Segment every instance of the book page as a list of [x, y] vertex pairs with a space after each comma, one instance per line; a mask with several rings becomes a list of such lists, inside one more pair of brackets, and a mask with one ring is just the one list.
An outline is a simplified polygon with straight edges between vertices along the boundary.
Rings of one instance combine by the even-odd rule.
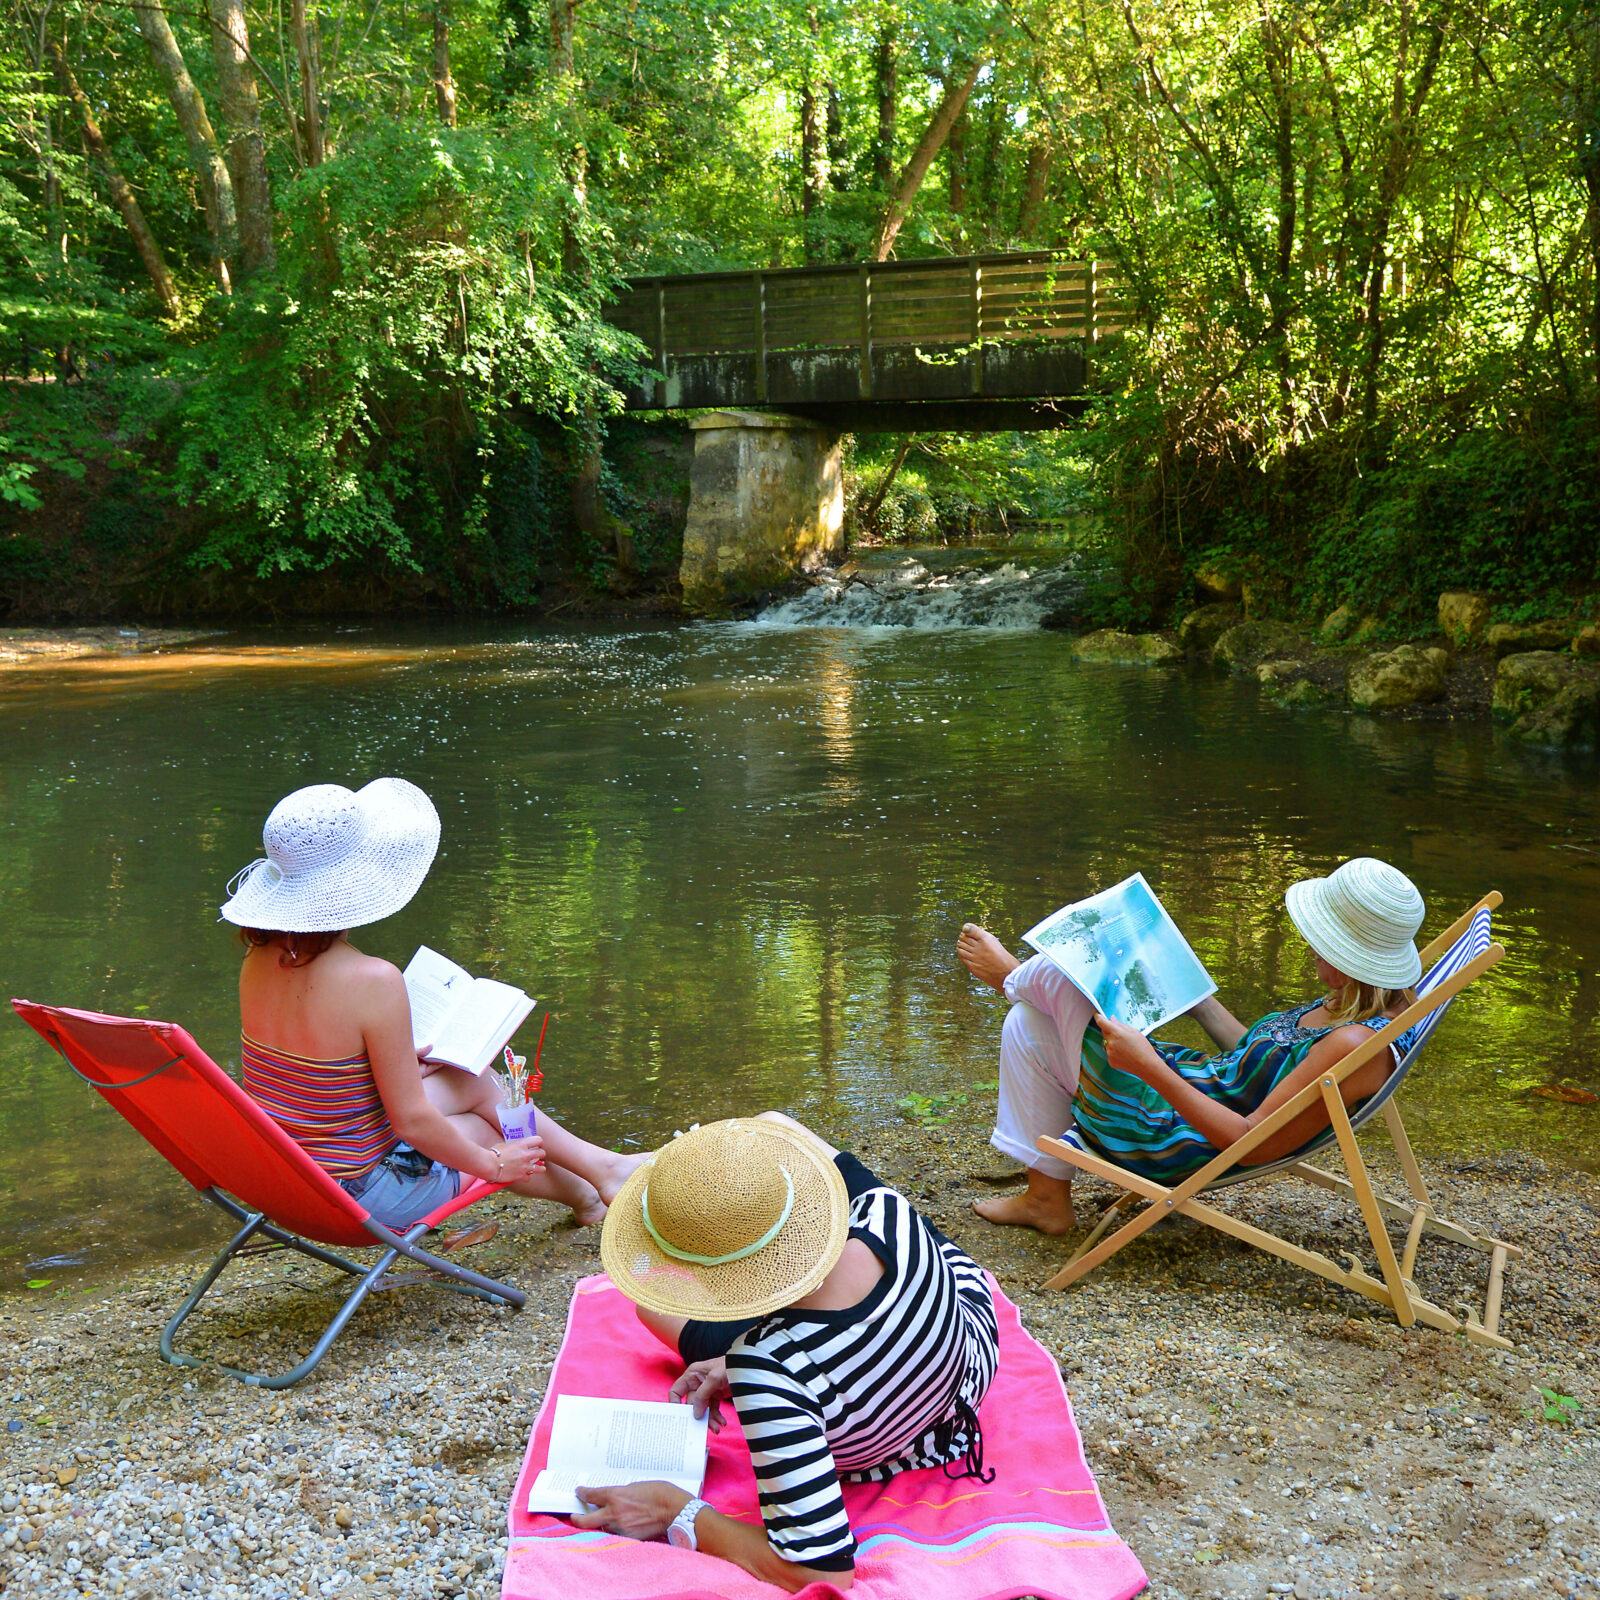
[[487, 1068], [536, 1004], [521, 989], [488, 978], [476, 978], [465, 986], [457, 985], [457, 997], [438, 1031], [434, 1034], [428, 1058], [480, 1073]]
[[1025, 942], [1049, 957], [1105, 1015], [1148, 1034], [1217, 991], [1214, 982], [1142, 875], [1137, 873], [1121, 883], [1052, 914], [1024, 935]]
[[547, 1468], [539, 1474], [531, 1490], [528, 1510], [570, 1514], [583, 1509], [573, 1492], [577, 1486], [606, 1487], [644, 1481], [671, 1481], [689, 1493], [697, 1493], [705, 1475], [708, 1418], [695, 1419], [691, 1405], [563, 1395], [557, 1397]]
[[412, 1012], [414, 1042], [418, 1048], [437, 1043], [449, 1013], [474, 980], [466, 970], [423, 944], [418, 948], [403, 974]]

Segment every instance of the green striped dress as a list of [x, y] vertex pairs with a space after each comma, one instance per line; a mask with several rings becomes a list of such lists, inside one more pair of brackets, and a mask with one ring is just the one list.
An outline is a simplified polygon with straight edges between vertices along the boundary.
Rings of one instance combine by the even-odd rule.
[[[1217, 1147], [1191, 1126], [1153, 1087], [1109, 1064], [1101, 1031], [1092, 1022], [1083, 1035], [1080, 1080], [1073, 1104], [1075, 1125], [1065, 1138], [1154, 1180], [1170, 1184], [1200, 1169], [1219, 1153]], [[1154, 1039], [1152, 1045], [1171, 1068], [1208, 1097], [1242, 1115], [1249, 1115], [1299, 1066], [1314, 1045], [1333, 1029], [1300, 1027], [1300, 1019], [1323, 1003], [1320, 997], [1286, 1012], [1268, 1014], [1254, 1023], [1234, 1050], [1215, 1055]], [[1397, 1060], [1411, 1047], [1409, 1031], [1394, 1044]], [[1380, 1015], [1362, 1024], [1379, 1031], [1391, 1020]]]

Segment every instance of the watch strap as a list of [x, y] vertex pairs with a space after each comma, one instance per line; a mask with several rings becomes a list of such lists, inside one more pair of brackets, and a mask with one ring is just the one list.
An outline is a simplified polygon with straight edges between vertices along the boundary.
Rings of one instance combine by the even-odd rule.
[[689, 1500], [673, 1520], [669, 1528], [669, 1540], [675, 1544], [680, 1542], [670, 1538], [674, 1531], [682, 1535], [683, 1543], [680, 1547], [685, 1547], [691, 1550], [698, 1550], [698, 1544], [695, 1528], [695, 1521], [700, 1511], [707, 1507], [708, 1502], [698, 1496]]

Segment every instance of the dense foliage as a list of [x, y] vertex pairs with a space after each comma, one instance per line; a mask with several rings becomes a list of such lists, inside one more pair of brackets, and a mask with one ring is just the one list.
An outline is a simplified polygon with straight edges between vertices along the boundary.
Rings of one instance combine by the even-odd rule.
[[436, 594], [520, 603], [557, 555], [596, 579], [671, 556], [598, 453], [607, 418], [638, 351], [601, 320], [607, 289], [626, 272], [1049, 247], [1108, 264], [1133, 314], [1132, 330], [1096, 351], [1104, 398], [1081, 431], [1028, 439], [864, 442], [857, 478], [881, 534], [988, 531], [1020, 518], [1093, 521], [1124, 572], [1121, 613], [1146, 618], [1180, 604], [1200, 563], [1232, 568], [1286, 610], [1350, 602], [1404, 614], [1445, 586], [1485, 586], [1514, 604], [1565, 605], [1594, 584], [1600, 526], [1600, 14], [1585, 0], [13, 0], [0, 36], [0, 591], [60, 564], [52, 524], [88, 546], [144, 541], [154, 562], [261, 575], [331, 568], [433, 573]]

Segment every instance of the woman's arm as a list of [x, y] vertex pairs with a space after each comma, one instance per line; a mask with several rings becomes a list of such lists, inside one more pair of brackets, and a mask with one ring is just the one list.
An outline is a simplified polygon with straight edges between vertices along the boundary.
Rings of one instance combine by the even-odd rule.
[[543, 1164], [543, 1146], [538, 1138], [500, 1143], [498, 1159], [494, 1151], [466, 1136], [427, 1098], [413, 1038], [409, 1001], [401, 974], [391, 963], [372, 961], [354, 978], [351, 995], [378, 1090], [394, 1132], [433, 1160], [490, 1182], [522, 1182]]
[[[1298, 1067], [1248, 1116], [1237, 1113], [1211, 1099], [1168, 1066], [1140, 1032], [1104, 1017], [1097, 1019], [1106, 1042], [1109, 1064], [1146, 1082], [1219, 1151], [1227, 1148], [1372, 1036], [1370, 1030], [1357, 1024], [1336, 1029], [1317, 1042]], [[1326, 1106], [1319, 1102], [1307, 1108], [1252, 1150], [1246, 1164], [1255, 1166], [1287, 1156], [1329, 1125]], [[1385, 1050], [1340, 1084], [1341, 1093], [1346, 1105], [1366, 1098], [1382, 1085], [1393, 1066], [1392, 1055]]]
[[1230, 1051], [1236, 1048], [1247, 1031], [1246, 1026], [1230, 1013], [1215, 996], [1210, 996], [1191, 1008], [1187, 1014], [1195, 1019], [1222, 1051]]
[[[699, 1550], [737, 1564], [753, 1576], [794, 1593], [814, 1582], [827, 1582], [842, 1590], [853, 1584], [854, 1568], [836, 1570], [814, 1568], [784, 1559], [772, 1547], [763, 1528], [726, 1515], [707, 1505], [695, 1517], [695, 1533]], [[597, 1509], [571, 1518], [573, 1527], [612, 1530], [635, 1539], [659, 1539], [692, 1496], [666, 1482], [645, 1482], [618, 1488], [579, 1488], [579, 1498]]]

